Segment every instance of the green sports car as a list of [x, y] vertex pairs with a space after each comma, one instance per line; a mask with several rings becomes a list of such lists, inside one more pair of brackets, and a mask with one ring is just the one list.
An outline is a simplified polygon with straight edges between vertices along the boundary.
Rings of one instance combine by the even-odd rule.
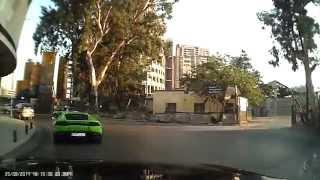
[[64, 111], [58, 111], [60, 112], [54, 112], [53, 115], [54, 124], [53, 122], [54, 131], [53, 138], [55, 143], [65, 140], [70, 139], [87, 139], [92, 140], [97, 143], [101, 143], [102, 139], [103, 132], [103, 128], [101, 122], [94, 116], [87, 113], [80, 112]]

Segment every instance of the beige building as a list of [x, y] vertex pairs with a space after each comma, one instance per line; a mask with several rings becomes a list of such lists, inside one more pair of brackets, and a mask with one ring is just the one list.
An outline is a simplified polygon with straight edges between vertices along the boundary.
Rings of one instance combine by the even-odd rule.
[[209, 50], [207, 49], [194, 46], [185, 45], [181, 45], [177, 44], [176, 49], [176, 53], [175, 58], [176, 56], [175, 73], [175, 88], [180, 88], [180, 80], [183, 76], [184, 74], [188, 74], [197, 66], [204, 63], [208, 62], [209, 52]]
[[0, 97], [13, 97], [17, 94], [15, 94], [16, 92], [11, 90], [3, 89], [5, 88], [0, 88]]
[[162, 113], [177, 113], [181, 112], [192, 113], [200, 113], [217, 112], [217, 113], [222, 111], [222, 106], [219, 102], [213, 103], [209, 101], [205, 102], [204, 104], [205, 98], [199, 96], [193, 92], [185, 93], [185, 90], [173, 90], [171, 91], [156, 91], [153, 95], [153, 114]]
[[247, 99], [242, 97], [237, 97], [237, 102], [234, 95], [236, 94], [240, 95], [236, 92], [235, 88], [229, 87], [227, 89], [225, 99], [226, 101], [224, 106], [218, 101], [206, 100], [206, 98], [200, 96], [194, 92], [189, 92], [187, 93], [183, 90], [157, 91], [152, 95], [153, 99], [152, 106], [152, 110], [154, 115], [161, 114], [176, 113], [199, 114], [211, 114], [215, 115], [219, 114], [223, 112], [225, 116], [223, 123], [239, 123], [246, 122], [250, 119], [250, 115], [247, 111], [248, 103]]
[[148, 68], [147, 75], [147, 80], [143, 82], [143, 84], [145, 87], [145, 93], [146, 95], [150, 95], [156, 91], [159, 90], [164, 90], [165, 88], [165, 58], [163, 55], [160, 61], [154, 61], [146, 68]]

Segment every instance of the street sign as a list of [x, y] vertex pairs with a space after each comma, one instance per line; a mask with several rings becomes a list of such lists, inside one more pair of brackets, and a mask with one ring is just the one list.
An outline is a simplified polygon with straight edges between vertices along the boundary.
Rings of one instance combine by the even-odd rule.
[[208, 89], [208, 94], [218, 94], [224, 91], [223, 90], [223, 89], [219, 87], [215, 86], [209, 86]]

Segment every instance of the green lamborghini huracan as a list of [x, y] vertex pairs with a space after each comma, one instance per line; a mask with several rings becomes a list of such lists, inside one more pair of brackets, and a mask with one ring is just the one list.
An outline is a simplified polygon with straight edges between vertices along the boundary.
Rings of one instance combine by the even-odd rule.
[[61, 111], [57, 112], [54, 112], [53, 115], [53, 137], [54, 143], [57, 143], [65, 140], [78, 139], [86, 139], [97, 143], [101, 143], [102, 139], [103, 131], [103, 127], [100, 121], [94, 116], [87, 113], [71, 111]]

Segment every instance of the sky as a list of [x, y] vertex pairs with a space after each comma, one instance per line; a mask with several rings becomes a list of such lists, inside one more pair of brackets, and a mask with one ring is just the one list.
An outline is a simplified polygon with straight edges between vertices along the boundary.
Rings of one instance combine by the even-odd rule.
[[[285, 60], [280, 62], [280, 67], [275, 68], [267, 62], [272, 59], [269, 51], [272, 46], [272, 41], [270, 38], [270, 31], [262, 30], [262, 23], [258, 21], [256, 13], [264, 10], [268, 10], [272, 9], [273, 5], [271, 0], [225, 0], [221, 1], [213, 0], [180, 0], [174, 8], [173, 17], [168, 23], [166, 37], [170, 38], [176, 43], [195, 45], [209, 49], [211, 54], [218, 52], [221, 54], [239, 55], [241, 50], [244, 49], [252, 60], [253, 66], [262, 73], [264, 82], [269, 82], [274, 80], [278, 80], [282, 83], [291, 87], [305, 85], [304, 72], [301, 67], [297, 72], [293, 72], [290, 65]], [[320, 87], [320, 67], [313, 73], [313, 80], [315, 87]], [[310, 15], [319, 17], [320, 10], [309, 6], [308, 8]]]
[[[173, 14], [173, 18], [167, 22], [167, 31], [164, 37], [173, 40], [174, 44], [182, 44], [198, 46], [209, 49], [211, 54], [218, 52], [221, 54], [239, 55], [241, 50], [244, 49], [252, 60], [253, 67], [262, 73], [264, 82], [268, 82], [277, 80], [290, 87], [304, 85], [304, 72], [301, 67], [296, 73], [292, 71], [290, 66], [285, 60], [281, 61], [280, 66], [275, 68], [267, 63], [272, 59], [268, 51], [272, 46], [272, 41], [270, 38], [270, 31], [262, 30], [262, 25], [257, 18], [256, 13], [264, 10], [268, 10], [272, 8], [272, 0], [225, 0], [221, 1], [215, 0], [180, 0], [174, 7]], [[41, 14], [41, 10], [40, 6], [46, 6], [51, 5], [50, 0], [32, 0], [21, 35], [17, 53], [18, 65], [14, 75], [14, 81], [23, 79], [24, 64], [29, 58], [39, 62], [41, 57], [34, 55], [34, 44], [32, 36], [39, 21], [39, 17]], [[315, 87], [320, 87], [320, 66], [313, 74], [313, 80]], [[320, 13], [319, 9], [312, 7], [308, 8], [310, 15], [315, 17], [319, 17]], [[12, 77], [8, 77], [3, 81], [7, 81], [9, 86], [12, 81]]]

